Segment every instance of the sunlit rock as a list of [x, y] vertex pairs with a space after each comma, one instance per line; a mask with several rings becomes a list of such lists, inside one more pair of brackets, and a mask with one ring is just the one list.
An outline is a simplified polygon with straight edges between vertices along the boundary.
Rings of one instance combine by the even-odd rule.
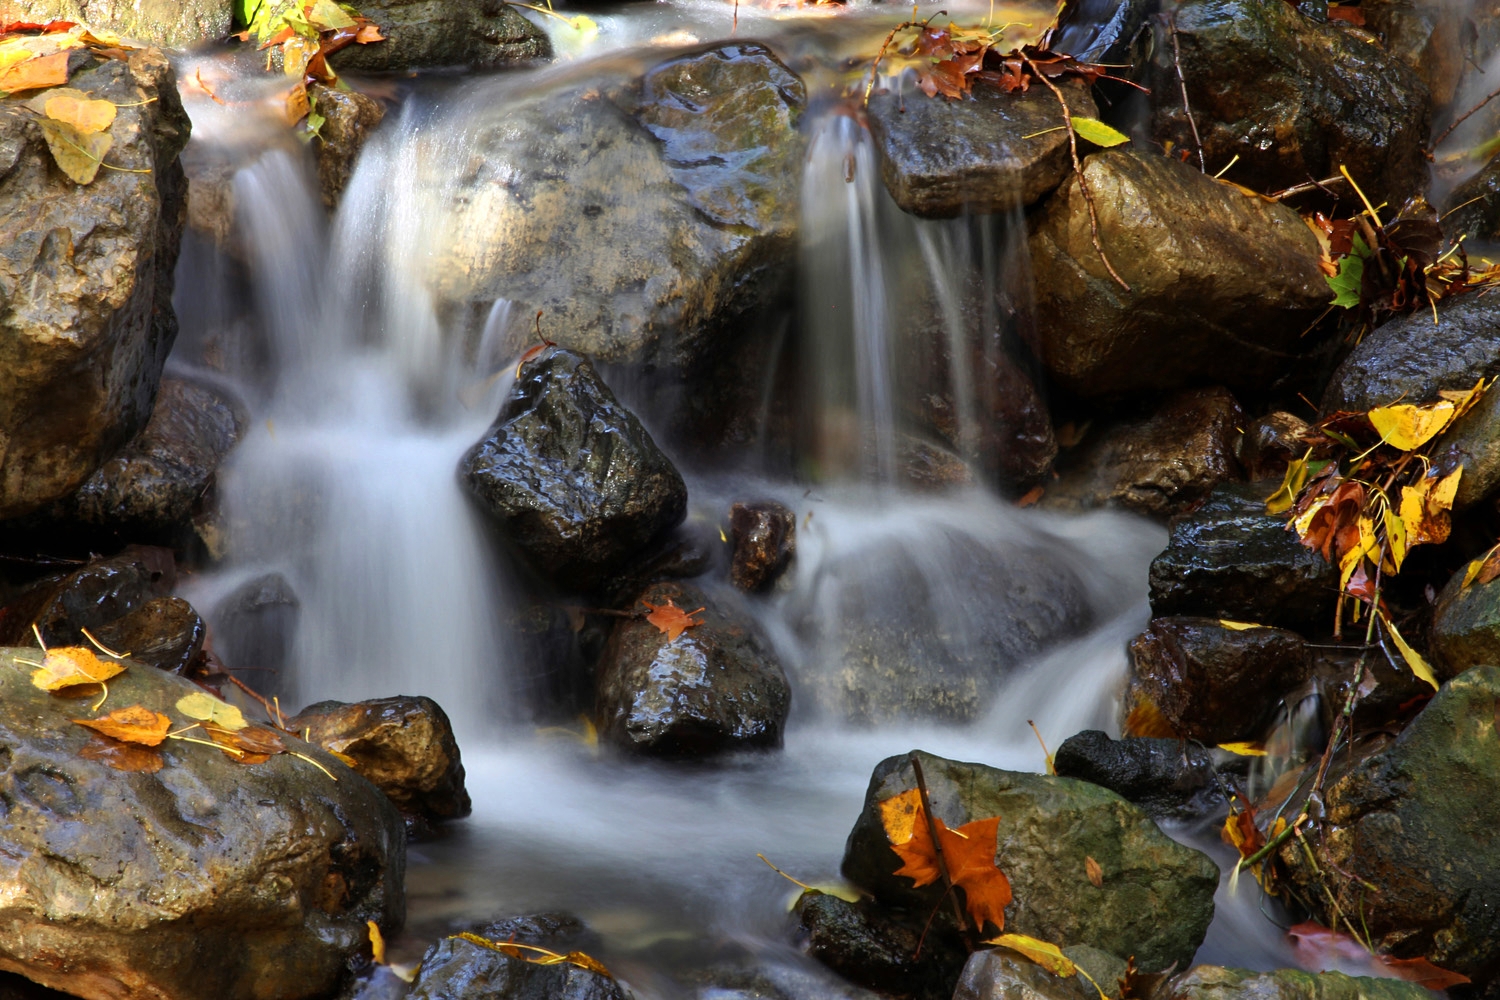
[[43, 23], [60, 20], [91, 24], [132, 39], [176, 49], [190, 49], [225, 39], [232, 30], [235, 6], [234, 0], [0, 0], [0, 21], [21, 20]]
[[476, 69], [489, 69], [551, 57], [552, 47], [547, 35], [516, 9], [498, 0], [453, 3], [443, 0], [359, 0], [357, 11], [377, 24], [385, 36], [385, 41], [345, 46], [328, 58], [336, 70], [380, 71], [461, 66]]

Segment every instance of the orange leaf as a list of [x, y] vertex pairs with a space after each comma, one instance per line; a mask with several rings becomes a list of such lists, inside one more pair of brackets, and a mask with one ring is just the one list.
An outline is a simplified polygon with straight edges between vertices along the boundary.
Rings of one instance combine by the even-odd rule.
[[379, 27], [372, 23], [367, 23], [360, 26], [355, 35], [355, 42], [359, 44], [369, 44], [375, 42], [386, 40], [384, 35], [380, 31]]
[[1446, 990], [1453, 986], [1471, 982], [1470, 978], [1461, 974], [1435, 966], [1424, 957], [1401, 959], [1388, 956], [1379, 956], [1381, 961], [1397, 978], [1418, 984], [1430, 990], [1439, 991]]
[[1135, 697], [1135, 701], [1124, 723], [1124, 735], [1136, 737], [1179, 738], [1179, 734], [1161, 712], [1155, 702], [1146, 695], [1138, 693]]
[[667, 635], [669, 642], [676, 640], [686, 629], [703, 624], [702, 620], [696, 620], [691, 617], [705, 610], [701, 607], [693, 611], [685, 611], [677, 607], [669, 597], [664, 605], [656, 605], [646, 601], [641, 602], [653, 611], [645, 619]]
[[158, 750], [137, 744], [119, 741], [95, 734], [79, 752], [79, 756], [85, 759], [103, 763], [113, 769], [124, 772], [145, 773], [155, 773], [161, 769], [165, 761]]
[[115, 710], [98, 719], [70, 719], [75, 723], [120, 741], [151, 747], [159, 746], [172, 726], [169, 717], [139, 705], [135, 705]]
[[47, 651], [42, 665], [33, 672], [31, 679], [33, 685], [43, 690], [54, 691], [75, 685], [100, 683], [126, 670], [126, 664], [101, 660], [89, 649], [82, 647], [56, 647]]
[[1102, 887], [1103, 881], [1103, 876], [1102, 869], [1098, 862], [1090, 856], [1086, 856], [1085, 861], [1085, 872], [1087, 877], [1091, 884], [1097, 888]]
[[[949, 876], [953, 884], [963, 889], [968, 912], [980, 929], [988, 922], [1003, 931], [1006, 907], [1011, 902], [1012, 894], [1008, 879], [994, 862], [1000, 817], [975, 820], [951, 831], [938, 817], [932, 817], [932, 827], [936, 828]], [[918, 803], [910, 841], [891, 846], [904, 865], [893, 874], [912, 878], [916, 888], [938, 881], [941, 877], [930, 828]]]
[[0, 74], [0, 92], [12, 92], [50, 87], [67, 83], [70, 51], [64, 50], [44, 56], [35, 57], [10, 67]]

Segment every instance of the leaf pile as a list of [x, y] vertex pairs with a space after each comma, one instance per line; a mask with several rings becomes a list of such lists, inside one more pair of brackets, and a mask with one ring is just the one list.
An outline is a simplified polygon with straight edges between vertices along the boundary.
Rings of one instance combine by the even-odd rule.
[[386, 40], [378, 26], [348, 5], [329, 0], [240, 0], [236, 15], [248, 27], [236, 37], [243, 41], [254, 40], [267, 54], [266, 68], [271, 70], [275, 54], [279, 51], [284, 74], [295, 81], [284, 96], [285, 112], [289, 125], [307, 118], [309, 134], [317, 134], [324, 120], [311, 105], [307, 85], [320, 82], [339, 86], [339, 78], [327, 61], [328, 56], [352, 44], [371, 44]]
[[916, 28], [916, 36], [910, 42], [893, 50], [890, 68], [896, 70], [911, 68], [916, 74], [918, 87], [930, 98], [940, 94], [952, 100], [968, 96], [977, 81], [1007, 93], [1026, 92], [1039, 74], [1051, 81], [1074, 76], [1092, 84], [1108, 75], [1106, 67], [1081, 62], [1070, 56], [1049, 51], [1042, 45], [1028, 44], [1002, 53], [997, 47], [1004, 28], [962, 27], [950, 21], [945, 28], [926, 22], [906, 22], [892, 31], [875, 60], [877, 68], [897, 33]]
[[[951, 830], [937, 816], [927, 817], [919, 789], [912, 789], [879, 803], [882, 823], [893, 850], [904, 863], [895, 874], [911, 878], [916, 888], [940, 881], [944, 865], [953, 886], [963, 890], [966, 910], [981, 931], [988, 922], [1003, 931], [1005, 922], [1004, 909], [1012, 900], [1011, 883], [995, 862], [999, 816], [975, 820]], [[933, 843], [932, 830], [937, 834], [938, 844]]]

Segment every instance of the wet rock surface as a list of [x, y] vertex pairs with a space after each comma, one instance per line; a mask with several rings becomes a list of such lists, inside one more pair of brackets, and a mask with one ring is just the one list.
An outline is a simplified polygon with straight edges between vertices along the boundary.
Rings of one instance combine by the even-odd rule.
[[1211, 753], [1185, 740], [1130, 737], [1114, 740], [1101, 731], [1091, 730], [1072, 735], [1059, 746], [1054, 757], [1055, 773], [1061, 777], [1077, 778], [1107, 788], [1139, 807], [1155, 820], [1198, 818], [1225, 804], [1224, 794]]
[[319, 188], [324, 205], [330, 209], [335, 208], [352, 175], [357, 158], [370, 134], [384, 120], [385, 108], [379, 101], [359, 92], [318, 84], [309, 88], [309, 96], [324, 119], [315, 144], [315, 150]]
[[1062, 463], [1061, 478], [1046, 488], [1044, 506], [1063, 510], [1115, 505], [1160, 518], [1179, 513], [1201, 501], [1220, 481], [1239, 478], [1240, 469], [1236, 454], [1244, 415], [1232, 394], [1222, 388], [1188, 390], [1170, 397], [1150, 418], [1105, 428]]
[[1265, 513], [1265, 497], [1275, 490], [1275, 483], [1220, 483], [1198, 509], [1173, 519], [1168, 548], [1151, 563], [1150, 596], [1153, 615], [1198, 615], [1261, 624], [1291, 626], [1330, 621], [1339, 583], [1334, 568], [1287, 531], [1283, 519]]
[[627, 1000], [632, 995], [612, 978], [566, 963], [542, 965], [511, 956], [460, 937], [449, 937], [441, 940], [424, 954], [419, 972], [408, 996], [412, 1000]]
[[1442, 220], [1445, 233], [1452, 239], [1467, 235], [1471, 239], [1482, 242], [1500, 241], [1500, 155], [1496, 155], [1472, 177], [1456, 188], [1447, 199], [1450, 213]]
[[131, 661], [146, 663], [176, 675], [190, 675], [201, 665], [206, 629], [203, 620], [187, 601], [176, 597], [162, 597], [149, 600], [130, 612], [91, 631], [108, 648], [129, 654]]
[[798, 901], [795, 908], [808, 955], [851, 981], [888, 995], [934, 1000], [948, 1000], [953, 994], [953, 985], [967, 955], [956, 935], [939, 930], [924, 941], [920, 921], [897, 919], [869, 899], [854, 904], [829, 894], [805, 893]]
[[465, 456], [460, 469], [470, 490], [493, 520], [504, 538], [519, 551], [537, 574], [566, 589], [586, 590], [598, 584], [656, 536], [678, 524], [685, 515], [687, 493], [682, 478], [632, 413], [620, 405], [586, 358], [569, 351], [555, 350], [526, 365], [486, 437]]
[[1302, 437], [1311, 430], [1308, 422], [1293, 414], [1283, 411], [1275, 411], [1250, 422], [1238, 442], [1237, 457], [1247, 479], [1253, 482], [1267, 480], [1279, 482], [1284, 476], [1288, 464], [1306, 453], [1307, 446]]
[[0, 519], [18, 517], [73, 491], [145, 425], [151, 414], [161, 369], [177, 333], [171, 305], [173, 278], [186, 205], [185, 184], [177, 156], [187, 139], [189, 124], [178, 98], [172, 68], [159, 50], [144, 49], [130, 53], [128, 60], [94, 60], [73, 74], [69, 84], [120, 107], [111, 128], [110, 163], [128, 170], [102, 170], [91, 184], [80, 187], [56, 168], [34, 115], [15, 99], [0, 100], [0, 245], [6, 249], [0, 261], [0, 351]]
[[1431, 662], [1435, 675], [1441, 680], [1449, 679], [1472, 667], [1484, 664], [1500, 664], [1500, 580], [1482, 584], [1475, 579], [1466, 588], [1463, 584], [1467, 565], [1460, 567], [1438, 596], [1428, 639], [1434, 656]]
[[[1054, 131], [1062, 116], [1056, 97], [1044, 87], [1007, 95], [992, 87], [979, 86], [967, 100], [930, 99], [916, 91], [906, 94], [888, 90], [871, 96], [867, 111], [886, 186], [901, 209], [924, 218], [949, 218], [964, 212], [993, 213], [1029, 206], [1056, 188], [1071, 171], [1067, 131]], [[1097, 111], [1087, 86], [1077, 81], [1065, 81], [1062, 86], [1073, 115], [1096, 118]]]
[[730, 571], [730, 581], [739, 589], [750, 593], [770, 588], [786, 569], [795, 552], [796, 538], [796, 513], [774, 500], [754, 503], [734, 503], [730, 511], [730, 528], [733, 553]]
[[[98, 758], [102, 740], [69, 719], [92, 716], [87, 702], [54, 697], [34, 687], [16, 657], [33, 658], [35, 649], [0, 651], [0, 799], [6, 814], [0, 835], [0, 890], [8, 902], [0, 916], [0, 968], [89, 1000], [134, 996], [173, 998], [315, 998], [331, 993], [351, 956], [367, 945], [369, 920], [393, 934], [403, 922], [404, 835], [398, 814], [380, 792], [329, 755], [288, 735], [282, 740], [338, 777], [336, 782], [306, 761], [282, 753], [253, 766], [237, 763], [216, 749], [169, 739], [156, 751], [162, 766], [153, 773], [117, 771]], [[183, 722], [174, 702], [201, 689], [164, 672], [136, 667], [109, 681], [109, 708], [140, 704]]]
[[685, 612], [700, 608], [701, 625], [685, 629], [674, 640], [650, 621], [623, 619], [611, 635], [597, 669], [595, 715], [601, 735], [634, 752], [658, 756], [703, 756], [737, 750], [779, 748], [791, 697], [784, 670], [753, 622], [688, 584], [666, 582], [648, 587], [633, 604], [665, 605], [669, 599]]
[[1165, 617], [1152, 620], [1146, 631], [1132, 641], [1129, 648], [1131, 666], [1129, 686], [1121, 709], [1123, 717], [1144, 700], [1156, 706], [1167, 723], [1182, 737], [1212, 744], [1259, 739], [1282, 697], [1307, 679], [1312, 667], [1303, 637], [1284, 629], [1260, 626], [1243, 628], [1214, 619], [1191, 617]]
[[[975, 951], [966, 962], [951, 1000], [1087, 1000], [1100, 995], [1082, 976], [1063, 977], [1054, 976], [1042, 966], [1004, 948], [989, 948]], [[1095, 949], [1076, 947], [1064, 950], [1064, 954], [1087, 972], [1109, 993], [1110, 987], [1124, 972], [1124, 962]]]
[[1039, 325], [1031, 344], [1046, 367], [1063, 387], [1085, 396], [1105, 396], [1178, 388], [1193, 382], [1214, 381], [1233, 387], [1257, 384], [1285, 368], [1299, 349], [1299, 335], [1326, 306], [1331, 294], [1317, 266], [1317, 242], [1294, 211], [1243, 194], [1167, 157], [1129, 150], [1110, 150], [1087, 157], [1083, 172], [1096, 203], [1102, 245], [1130, 292], [1113, 282], [1091, 240], [1089, 214], [1075, 177], [1065, 182], [1040, 211], [1030, 236]]
[[432, 698], [402, 696], [347, 703], [326, 700], [307, 707], [287, 722], [287, 728], [306, 735], [308, 742], [352, 758], [354, 769], [383, 792], [402, 812], [435, 822], [467, 816], [472, 809], [459, 749], [447, 715]]
[[[1239, 157], [1228, 178], [1267, 192], [1334, 175], [1345, 164], [1368, 197], [1398, 205], [1425, 188], [1427, 169], [1423, 153], [1429, 130], [1430, 94], [1416, 72], [1340, 22], [1318, 23], [1288, 4], [1278, 5], [1251, 0], [1191, 0], [1179, 6], [1174, 17], [1182, 74], [1210, 173]], [[1152, 128], [1158, 142], [1170, 140], [1183, 149], [1194, 149], [1194, 140], [1182, 106], [1172, 43], [1162, 31], [1152, 75], [1158, 97]]]
[[88, 645], [81, 629], [97, 630], [136, 611], [154, 599], [167, 596], [176, 582], [176, 569], [170, 552], [164, 549], [133, 546], [110, 558], [94, 560], [75, 570], [45, 577], [32, 583], [10, 598], [0, 612], [0, 645], [20, 645], [32, 643], [32, 623], [38, 627], [47, 645]]
[[1172, 979], [1155, 994], [1163, 1000], [1339, 1000], [1426, 1000], [1431, 994], [1420, 985], [1389, 978], [1353, 977], [1337, 971], [1314, 973], [1293, 969], [1260, 972], [1200, 964]]
[[360, 13], [374, 21], [386, 37], [386, 41], [345, 47], [330, 57], [329, 62], [339, 71], [354, 70], [370, 72], [460, 66], [476, 69], [490, 69], [549, 58], [553, 50], [546, 34], [513, 8], [495, 0], [456, 4], [435, 0], [364, 0], [358, 7]]
[[1431, 452], [1433, 469], [1437, 475], [1447, 475], [1459, 468], [1463, 469], [1453, 503], [1455, 511], [1472, 507], [1491, 496], [1500, 482], [1500, 393], [1486, 392], [1474, 406], [1443, 433], [1436, 448]]
[[22, 20], [40, 23], [61, 20], [94, 25], [114, 31], [122, 36], [167, 48], [190, 49], [225, 39], [233, 28], [234, 0], [4, 0], [0, 5], [0, 21]]
[[279, 573], [269, 573], [245, 581], [213, 607], [211, 617], [215, 630], [215, 649], [221, 660], [230, 666], [239, 668], [254, 667], [278, 672], [286, 666], [300, 616], [300, 602], [289, 581]]
[[[978, 764], [956, 762], [919, 752], [934, 814], [952, 829], [979, 818], [1000, 816], [996, 853], [1012, 886], [1014, 900], [1006, 910], [1006, 930], [1041, 938], [1060, 946], [1087, 945], [1115, 955], [1133, 955], [1139, 968], [1151, 970], [1189, 961], [1202, 940], [1212, 914], [1218, 869], [1205, 855], [1169, 840], [1141, 810], [1104, 788], [1071, 779], [1004, 771]], [[905, 755], [886, 759], [874, 771], [862, 811], [846, 845], [842, 872], [883, 904], [929, 914], [942, 896], [940, 885], [911, 889], [911, 879], [894, 875], [903, 863], [890, 847], [877, 808], [877, 803], [916, 786], [910, 759]], [[1094, 888], [1085, 875], [1085, 857], [1093, 857], [1102, 869], [1102, 886]]]

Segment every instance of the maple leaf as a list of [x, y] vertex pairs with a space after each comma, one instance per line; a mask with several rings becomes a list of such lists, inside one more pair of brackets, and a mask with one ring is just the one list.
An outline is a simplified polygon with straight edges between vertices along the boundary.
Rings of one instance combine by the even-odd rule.
[[1012, 900], [1010, 882], [994, 861], [1000, 816], [976, 820], [950, 830], [939, 817], [931, 817], [930, 827], [920, 801], [920, 791], [913, 789], [894, 797], [899, 802], [888, 809], [881, 803], [882, 820], [892, 817], [894, 828], [887, 826], [887, 837], [903, 835], [907, 831], [906, 819], [910, 817], [910, 838], [900, 843], [892, 842], [892, 848], [904, 864], [894, 874], [911, 878], [916, 888], [931, 884], [942, 877], [931, 832], [935, 827], [949, 878], [954, 885], [963, 889], [966, 909], [980, 929], [992, 922], [999, 930], [1004, 930], [1005, 908]]
[[55, 647], [46, 651], [44, 660], [32, 674], [31, 683], [40, 689], [51, 692], [78, 685], [102, 683], [124, 671], [126, 664], [101, 660], [92, 650], [82, 647]]
[[138, 704], [112, 711], [108, 715], [95, 719], [70, 719], [75, 723], [117, 740], [153, 748], [163, 742], [171, 727], [171, 720], [166, 716]]
[[703, 624], [702, 620], [695, 620], [692, 616], [706, 610], [702, 607], [691, 611], [685, 611], [674, 604], [673, 600], [669, 597], [665, 604], [657, 605], [647, 601], [640, 602], [651, 609], [652, 613], [646, 616], [646, 620], [668, 635], [668, 642], [675, 641], [686, 629]]

